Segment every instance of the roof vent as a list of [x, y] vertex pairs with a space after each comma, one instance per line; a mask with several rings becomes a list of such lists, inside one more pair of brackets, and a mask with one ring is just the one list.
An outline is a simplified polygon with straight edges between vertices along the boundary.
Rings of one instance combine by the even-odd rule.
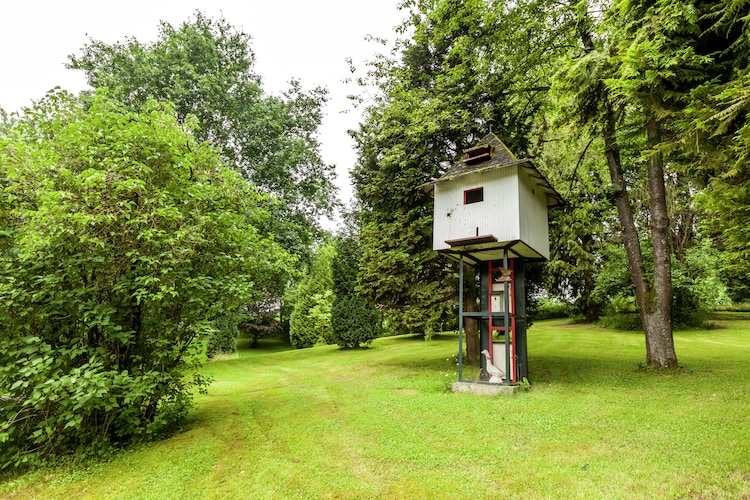
[[466, 155], [463, 162], [467, 164], [472, 164], [481, 162], [489, 159], [492, 157], [494, 150], [493, 146], [488, 144], [482, 144], [465, 150], [463, 151]]

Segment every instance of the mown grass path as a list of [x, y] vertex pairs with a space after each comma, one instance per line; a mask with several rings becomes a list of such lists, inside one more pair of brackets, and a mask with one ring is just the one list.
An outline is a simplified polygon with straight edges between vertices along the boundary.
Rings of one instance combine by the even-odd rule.
[[0, 482], [1, 498], [136, 498], [141, 499], [268, 498], [740, 498], [750, 496], [750, 319], [726, 314], [717, 321], [718, 329], [675, 333], [676, 350], [684, 370], [660, 374], [638, 369], [646, 354], [642, 335], [552, 321], [537, 322], [529, 331], [530, 390], [511, 397], [485, 397], [447, 392], [446, 387], [455, 377], [456, 336], [445, 335], [428, 342], [412, 337], [383, 338], [367, 350], [341, 351], [331, 346], [302, 350], [282, 350], [272, 343], [257, 351], [243, 347], [238, 358], [211, 362], [204, 369], [216, 379], [208, 395], [198, 397], [196, 410], [184, 431], [166, 440], [121, 453], [110, 461], [78, 469], [64, 468], [33, 472]]

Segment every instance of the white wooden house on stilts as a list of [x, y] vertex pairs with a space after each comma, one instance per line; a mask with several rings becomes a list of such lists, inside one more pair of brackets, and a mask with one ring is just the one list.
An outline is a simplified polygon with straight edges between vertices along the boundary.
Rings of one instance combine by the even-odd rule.
[[[524, 267], [527, 262], [548, 260], [549, 253], [548, 209], [561, 203], [561, 198], [530, 160], [517, 159], [496, 136], [490, 133], [480, 140], [477, 145], [464, 151], [464, 157], [443, 175], [425, 186], [434, 196], [434, 223], [433, 248], [460, 263], [459, 308], [459, 380], [453, 390], [463, 390], [466, 383], [506, 386], [515, 386], [528, 376], [526, 333]], [[480, 350], [486, 351], [495, 369], [487, 366], [487, 356], [482, 356], [482, 377], [463, 380], [463, 331], [465, 318], [476, 318], [480, 325]], [[465, 312], [463, 306], [463, 265], [475, 267], [480, 275], [479, 312]]]

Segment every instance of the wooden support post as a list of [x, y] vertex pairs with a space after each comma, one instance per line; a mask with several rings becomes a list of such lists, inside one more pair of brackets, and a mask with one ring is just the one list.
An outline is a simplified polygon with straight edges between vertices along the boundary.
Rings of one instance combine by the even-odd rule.
[[[480, 262], [478, 265], [480, 269], [480, 311], [486, 313], [490, 311], [490, 307], [489, 286], [491, 278], [490, 274], [491, 262]], [[488, 317], [479, 318], [480, 336], [480, 342], [479, 351], [486, 350], [490, 351], [491, 335]], [[480, 355], [480, 365], [482, 369], [482, 379], [487, 380], [486, 360], [485, 357]]]
[[515, 322], [515, 326], [514, 335], [516, 339], [517, 375], [518, 380], [521, 381], [528, 376], [527, 344], [526, 317], [525, 264], [523, 257], [515, 260], [514, 278]]
[[463, 381], [462, 371], [463, 373], [463, 328], [464, 318], [463, 314], [464, 276], [464, 259], [461, 255], [459, 262], [459, 307], [458, 354], [458, 382]]

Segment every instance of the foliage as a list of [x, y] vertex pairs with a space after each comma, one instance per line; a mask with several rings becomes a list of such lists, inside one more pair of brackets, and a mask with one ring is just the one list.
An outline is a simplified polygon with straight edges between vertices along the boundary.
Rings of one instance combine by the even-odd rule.
[[626, 300], [622, 299], [613, 301], [610, 308], [606, 311], [606, 315], [602, 316], [595, 324], [603, 328], [627, 331], [642, 331], [643, 327], [640, 316], [637, 312], [634, 299]]
[[[672, 301], [672, 320], [675, 327], [694, 326], [701, 326], [707, 314], [721, 304], [726, 304], [729, 300], [726, 287], [721, 276], [721, 258], [718, 252], [710, 247], [710, 240], [703, 238], [689, 247], [682, 259], [674, 259], [672, 269], [673, 288]], [[610, 245], [601, 254], [601, 265], [593, 295], [606, 304], [604, 311], [607, 315], [618, 315], [638, 311], [633, 297], [633, 286], [628, 273], [626, 259], [622, 247]], [[625, 329], [638, 328], [642, 325], [626, 315], [624, 322], [616, 323], [617, 327]], [[650, 262], [649, 254], [645, 254], [646, 260]]]
[[294, 307], [290, 317], [290, 339], [291, 345], [297, 348], [307, 348], [319, 343], [329, 343], [331, 339], [331, 308], [333, 299], [331, 263], [335, 253], [334, 245], [326, 244], [318, 249], [309, 272], [303, 279], [294, 292]]
[[624, 249], [621, 245], [608, 245], [601, 249], [599, 256], [599, 269], [595, 286], [592, 295], [600, 302], [605, 305], [605, 310], [620, 312], [625, 308], [629, 311], [636, 311], [633, 286]]
[[726, 257], [721, 268], [722, 273], [730, 290], [733, 300], [740, 302], [750, 298], [750, 251], [750, 237], [747, 232], [750, 227], [750, 174], [726, 177], [722, 175], [712, 179], [708, 189], [698, 197], [698, 205], [706, 214], [699, 222], [707, 233], [712, 235], [716, 246]]
[[537, 304], [535, 310], [534, 319], [537, 320], [553, 319], [558, 318], [566, 318], [571, 316], [571, 305], [554, 298], [542, 298], [537, 301]]
[[547, 165], [548, 179], [557, 189], [565, 201], [564, 205], [557, 207], [548, 214], [550, 226], [550, 259], [544, 269], [546, 291], [565, 302], [571, 301], [574, 306], [573, 314], [583, 316], [586, 322], [595, 322], [606, 305], [608, 296], [595, 293], [608, 246], [620, 244], [620, 236], [616, 229], [619, 225], [615, 208], [607, 191], [608, 177], [605, 163], [601, 155], [602, 141], [597, 135], [577, 130], [575, 124], [570, 123], [570, 111], [564, 108], [571, 104], [560, 97], [559, 102], [547, 107], [544, 118], [550, 121], [545, 144], [539, 159]]
[[[398, 43], [391, 55], [378, 58], [363, 81], [378, 89], [366, 111], [366, 120], [355, 134], [361, 158], [353, 174], [362, 210], [363, 263], [359, 290], [386, 310], [386, 318], [405, 331], [410, 327], [427, 332], [444, 317], [451, 299], [449, 277], [453, 269], [429, 251], [430, 202], [418, 188], [441, 172], [491, 124], [515, 153], [532, 156], [569, 203], [552, 217], [552, 260], [546, 271], [548, 291], [564, 300], [574, 300], [578, 310], [593, 321], [610, 300], [625, 301], [634, 293], [647, 339], [647, 362], [656, 366], [677, 366], [671, 334], [671, 320], [681, 323], [687, 311], [696, 305], [694, 287], [713, 278], [710, 267], [689, 265], [687, 255], [702, 244], [695, 231], [700, 227], [726, 257], [716, 260], [735, 300], [747, 295], [748, 270], [747, 147], [748, 86], [750, 1], [719, 2], [702, 0], [527, 2], [405, 2], [410, 14], [401, 31], [411, 37]], [[607, 261], [622, 238], [622, 259]], [[622, 270], [630, 270], [630, 284], [618, 280]]]
[[176, 28], [165, 22], [160, 23], [158, 40], [149, 44], [133, 38], [111, 44], [91, 39], [79, 55], [70, 55], [68, 68], [83, 70], [90, 85], [95, 88], [106, 88], [131, 109], [138, 109], [150, 98], [172, 102], [180, 121], [191, 115], [197, 119], [196, 137], [211, 143], [220, 150], [225, 161], [253, 183], [261, 191], [271, 194], [281, 202], [271, 205], [276, 216], [265, 220], [263, 230], [276, 235], [285, 248], [303, 256], [312, 241], [318, 216], [330, 213], [335, 202], [334, 169], [320, 158], [317, 131], [322, 119], [322, 107], [326, 100], [326, 90], [319, 88], [306, 91], [294, 80], [282, 97], [264, 95], [259, 76], [253, 72], [254, 55], [250, 47], [250, 36], [233, 26], [223, 18], [212, 19], [197, 11], [194, 17]]
[[[604, 155], [610, 174], [612, 199], [617, 207], [628, 266], [647, 341], [647, 363], [660, 367], [677, 365], [671, 333], [672, 281], [672, 251], [684, 252], [692, 234], [692, 212], [680, 212], [681, 199], [689, 198], [688, 184], [679, 177], [680, 152], [670, 147], [675, 142], [678, 118], [683, 110], [692, 85], [706, 77], [705, 67], [712, 57], [707, 53], [700, 26], [702, 3], [664, 0], [659, 2], [624, 1], [603, 4], [604, 15], [588, 2], [576, 2], [570, 12], [578, 19], [573, 32], [578, 37], [577, 47], [566, 55], [556, 78], [558, 86], [567, 88], [574, 97], [576, 118], [594, 133], [600, 134], [604, 144]], [[634, 149], [635, 156], [624, 155], [623, 146]], [[682, 191], [669, 191], [680, 186]]]
[[102, 92], [92, 96], [86, 107], [66, 93], [52, 93], [27, 112], [0, 138], [0, 222], [0, 392], [4, 406], [0, 420], [0, 469], [78, 450], [92, 451], [159, 435], [173, 428], [190, 407], [194, 390], [205, 388], [209, 379], [196, 372], [205, 336], [211, 329], [211, 321], [255, 299], [254, 281], [263, 282], [264, 276], [287, 273], [293, 259], [249, 223], [264, 200], [249, 184], [223, 165], [211, 147], [194, 139], [190, 132], [195, 123], [179, 123], [170, 108], [148, 101], [140, 113], [129, 111]]
[[368, 345], [382, 333], [380, 312], [370, 305], [366, 299], [357, 295], [348, 295], [341, 298], [337, 297], [334, 301], [331, 312], [332, 320], [332, 340], [341, 348], [358, 348], [362, 345]]
[[750, 124], [747, 119], [750, 108], [747, 83], [750, 66], [750, 48], [747, 43], [747, 35], [750, 29], [750, 3], [746, 0], [734, 0], [726, 2], [695, 2], [701, 6], [699, 24], [703, 30], [700, 48], [712, 58], [703, 67], [704, 77], [693, 82], [683, 113], [678, 122], [681, 139], [677, 144], [688, 162], [685, 170], [706, 186], [696, 197], [697, 206], [703, 213], [698, 223], [725, 257], [722, 263], [722, 273], [734, 300], [740, 301], [750, 297], [750, 289], [745, 285], [750, 279], [750, 255], [747, 251], [749, 239], [747, 229], [750, 216], [747, 209], [749, 198], [747, 194], [750, 184], [747, 165]]
[[356, 294], [355, 290], [356, 282], [359, 271], [362, 254], [362, 249], [357, 238], [356, 230], [351, 231], [346, 231], [336, 237], [334, 241], [335, 255], [331, 263], [332, 277], [332, 290], [337, 297], [341, 297]]
[[722, 305], [726, 305], [730, 301], [727, 288], [723, 281], [721, 274], [721, 256], [711, 245], [710, 240], [704, 238], [690, 248], [682, 261], [676, 261], [673, 267], [674, 294], [673, 299], [673, 320], [676, 326], [702, 326], [709, 313]]
[[345, 234], [337, 237], [335, 241], [336, 254], [332, 262], [332, 276], [334, 298], [331, 312], [332, 334], [332, 341], [343, 348], [358, 348], [363, 344], [368, 345], [382, 333], [382, 319], [379, 311], [355, 290], [355, 284], [362, 252], [355, 236], [351, 234]]
[[403, 30], [414, 33], [409, 40], [400, 40], [391, 57], [384, 56], [373, 62], [362, 81], [378, 90], [365, 110], [365, 120], [354, 134], [358, 152], [358, 161], [353, 173], [356, 194], [362, 209], [361, 243], [363, 250], [358, 289], [361, 294], [385, 310], [386, 319], [400, 333], [413, 332], [431, 336], [451, 314], [455, 304], [455, 269], [432, 251], [432, 200], [421, 187], [442, 173], [461, 156], [463, 149], [471, 146], [494, 127], [499, 137], [520, 157], [531, 149], [535, 115], [543, 101], [543, 89], [538, 87], [540, 60], [544, 56], [542, 38], [550, 34], [532, 27], [531, 19], [546, 19], [544, 8], [537, 1], [524, 3], [444, 0], [439, 2], [412, 2]]
[[209, 359], [219, 354], [230, 354], [236, 351], [237, 338], [239, 335], [238, 320], [239, 322], [239, 315], [223, 315], [212, 321], [212, 330], [209, 335], [206, 350], [206, 354]]

